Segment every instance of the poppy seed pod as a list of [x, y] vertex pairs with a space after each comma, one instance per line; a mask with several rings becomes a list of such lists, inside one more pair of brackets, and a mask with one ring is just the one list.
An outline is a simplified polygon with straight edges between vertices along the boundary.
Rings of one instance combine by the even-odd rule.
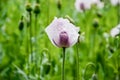
[[108, 50], [112, 53], [114, 53], [114, 48], [110, 46], [109, 45]]
[[57, 6], [60, 11], [61, 9], [61, 0], [58, 0], [57, 2]]
[[23, 17], [22, 15], [19, 25], [19, 27], [18, 27], [20, 31], [22, 31], [24, 27]]
[[22, 20], [21, 20], [19, 24], [19, 30], [22, 31], [24, 27], [24, 24]]
[[50, 72], [51, 66], [51, 64], [49, 63], [45, 63], [47, 64], [43, 64], [43, 74], [46, 75]]
[[40, 12], [40, 7], [38, 3], [36, 3], [34, 10], [35, 15], [36, 14], [39, 14]]
[[39, 3], [41, 1], [37, 0], [36, 1], [36, 3]]
[[102, 17], [102, 13], [101, 12], [97, 12], [97, 17], [101, 18]]
[[31, 4], [29, 3], [27, 3], [26, 6], [26, 10], [29, 12], [33, 11], [32, 10]]
[[53, 45], [55, 45], [55, 46], [63, 48], [64, 47], [70, 47], [74, 45], [78, 40], [78, 35], [79, 37], [78, 31], [79, 33], [79, 28], [74, 26], [72, 23], [70, 23], [68, 19], [58, 18], [54, 18], [54, 20], [52, 22], [45, 30], [49, 38]]
[[94, 19], [93, 24], [94, 29], [95, 28], [99, 27], [99, 23], [97, 19]]

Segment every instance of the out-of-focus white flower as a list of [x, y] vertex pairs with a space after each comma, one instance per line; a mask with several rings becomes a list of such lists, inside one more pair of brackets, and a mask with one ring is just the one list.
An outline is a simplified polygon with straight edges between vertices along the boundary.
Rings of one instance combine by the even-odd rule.
[[101, 9], [104, 7], [104, 3], [99, 1], [97, 2], [97, 6], [100, 10]]
[[83, 12], [85, 10], [87, 10], [91, 8], [91, 6], [95, 4], [98, 8], [103, 8], [104, 7], [104, 3], [99, 0], [76, 0], [75, 2], [75, 6], [78, 11]]
[[78, 11], [83, 12], [83, 11], [91, 8], [91, 1], [85, 0], [76, 0], [75, 2], [75, 6]]
[[[91, 0], [91, 4], [91, 5], [95, 5], [94, 4], [100, 9], [104, 7], [104, 3], [99, 0]], [[89, 0], [89, 1], [90, 1], [90, 0]]]
[[120, 24], [119, 24], [114, 28], [112, 29], [110, 33], [112, 37], [114, 37], [118, 35], [119, 33], [120, 35]]
[[78, 35], [78, 31], [80, 30], [71, 23], [70, 22], [68, 19], [58, 18], [55, 17], [51, 24], [50, 24], [45, 30], [49, 38], [53, 45], [57, 46], [58, 47], [70, 47], [74, 45], [78, 40], [79, 33]]
[[118, 4], [120, 4], [120, 0], [110, 0], [112, 5], [114, 6]]

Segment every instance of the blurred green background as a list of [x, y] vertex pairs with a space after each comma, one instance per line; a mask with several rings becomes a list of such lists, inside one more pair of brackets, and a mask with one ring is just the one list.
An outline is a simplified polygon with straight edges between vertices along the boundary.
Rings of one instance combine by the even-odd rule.
[[[82, 13], [76, 11], [74, 4], [75, 0], [61, 0], [61, 8], [57, 7], [60, 6], [57, 2], [57, 0], [39, 0], [38, 4], [40, 5], [40, 12], [37, 17], [37, 21], [35, 15], [35, 14], [32, 10], [32, 19], [31, 26], [30, 28], [30, 23], [28, 19], [28, 14], [26, 10], [26, 6], [25, 6], [28, 2], [31, 3], [31, 4], [33, 11], [36, 3], [36, 0], [0, 0], [0, 80], [61, 80], [61, 76], [62, 56], [62, 49], [53, 46], [48, 37], [44, 31], [44, 30], [50, 23], [54, 18], [55, 16], [58, 17], [64, 17], [67, 15], [73, 19], [76, 26], [80, 26], [80, 43], [70, 48], [66, 48], [65, 70], [65, 74], [66, 80], [76, 80], [77, 71], [76, 66], [77, 62], [76, 61], [76, 56], [77, 50], [78, 48], [79, 58], [79, 76], [80, 80], [95, 80], [94, 77], [96, 77], [100, 80], [120, 80], [120, 46], [120, 42], [119, 37], [113, 39], [110, 35], [110, 30], [118, 24], [118, 6], [112, 6], [108, 0], [106, 0], [105, 7], [102, 9], [97, 9], [95, 6], [91, 7], [93, 8]], [[20, 24], [21, 18], [23, 15], [23, 20], [22, 20], [24, 24], [23, 28], [20, 28]], [[32, 46], [32, 54], [31, 51], [31, 44]], [[93, 63], [94, 65], [96, 67], [93, 67]], [[31, 37], [30, 39], [30, 35], [31, 33]], [[31, 32], [30, 30], [31, 27]]]

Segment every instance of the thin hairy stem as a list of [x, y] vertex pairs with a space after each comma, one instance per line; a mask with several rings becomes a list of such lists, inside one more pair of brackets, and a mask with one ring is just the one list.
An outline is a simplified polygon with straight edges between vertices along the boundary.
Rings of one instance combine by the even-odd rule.
[[[28, 27], [29, 27], [29, 22], [27, 22], [27, 27], [26, 27], [27, 29], [26, 29], [26, 33], [27, 35], [26, 35], [27, 36], [27, 40], [26, 40], [26, 53], [27, 53], [27, 56], [28, 56], [27, 61], [29, 63], [27, 65], [28, 66], [28, 76], [30, 75], [30, 61], [29, 61], [29, 49], [31, 48], [29, 47], [29, 30], [28, 30]], [[29, 15], [26, 16], [29, 17]], [[29, 77], [28, 78], [29, 78]]]
[[63, 58], [62, 71], [62, 80], [65, 80], [65, 71], [64, 67], [65, 61], [65, 48], [63, 46]]
[[[120, 78], [120, 61], [119, 63], [120, 59], [120, 54], [118, 54], [118, 61], [117, 59], [118, 65], [118, 78]], [[120, 0], [118, 0], [118, 24], [120, 24]], [[118, 44], [118, 51], [119, 49], [119, 45], [120, 47], [119, 40], [120, 42], [120, 37], [119, 35]]]
[[77, 64], [76, 68], [77, 76], [76, 74], [77, 78], [76, 76], [77, 79], [75, 80], [79, 80], [79, 57], [78, 44], [80, 43], [77, 43], [76, 46], [77, 51], [76, 56], [76, 64]]
[[33, 50], [32, 45], [32, 40], [31, 42], [32, 34], [32, 25], [31, 27], [32, 19], [32, 15], [30, 11], [29, 14], [30, 19], [29, 17], [30, 21], [29, 25], [30, 27], [30, 48], [31, 58], [31, 62], [33, 62], [33, 53], [31, 52], [33, 52], [32, 48]]
[[36, 70], [34, 72], [38, 71], [37, 70], [37, 58], [34, 58], [38, 56], [36, 56], [37, 52], [37, 19], [38, 21], [37, 17], [38, 19], [38, 14], [35, 14], [35, 27], [34, 31], [35, 35], [35, 43], [34, 44], [35, 48], [35, 52], [34, 56], [35, 54], [33, 61], [34, 59], [35, 66], [36, 66], [34, 70]]

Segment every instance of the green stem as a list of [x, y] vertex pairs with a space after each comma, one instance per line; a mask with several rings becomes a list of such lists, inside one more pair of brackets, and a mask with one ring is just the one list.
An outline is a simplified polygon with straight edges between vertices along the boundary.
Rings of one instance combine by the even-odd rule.
[[63, 59], [62, 72], [62, 80], [65, 80], [65, 72], [64, 68], [65, 60], [65, 47], [63, 47]]
[[46, 2], [48, 2], [47, 5], [48, 6], [47, 9], [47, 26], [49, 23], [49, 11], [50, 5], [48, 4], [50, 4], [49, 0]]
[[119, 66], [120, 55], [118, 53], [118, 72], [117, 77], [118, 75], [118, 80], [120, 79], [120, 64]]
[[[29, 42], [28, 36], [27, 34], [27, 51], [28, 57], [27, 62], [28, 60], [28, 66], [27, 64], [28, 68], [28, 77], [30, 73], [30, 68], [29, 55], [29, 45], [28, 40]], [[28, 31], [27, 30], [27, 32], [28, 32]]]
[[[38, 15], [36, 13], [35, 15], [35, 41], [37, 38], [37, 19]], [[38, 43], [35, 43], [35, 47], [37, 44]]]
[[78, 51], [79, 53], [78, 48], [79, 41], [76, 45], [77, 52], [76, 57], [76, 61], [77, 67], [76, 65], [77, 69], [76, 68], [77, 72], [76, 70], [77, 73], [77, 80], [79, 80], [79, 54]]
[[29, 12], [30, 22], [30, 46], [31, 58], [31, 62], [33, 62], [33, 53], [31, 52], [33, 52], [32, 48], [32, 44], [31, 40], [32, 36], [32, 25], [31, 27], [32, 20], [32, 16], [31, 12]]
[[61, 6], [61, 1], [63, 0], [58, 0], [57, 5], [58, 13], [58, 17], [60, 17], [62, 13]]
[[118, 53], [117, 61], [118, 65], [118, 79], [120, 79], [120, 61], [119, 63], [120, 59], [120, 57], [119, 50], [120, 52], [119, 48], [120, 44], [119, 45], [120, 37], [119, 35], [118, 38], [118, 42], [117, 40], [118, 47], [117, 45]]
[[[26, 51], [28, 55], [27, 54], [28, 57], [27, 62], [28, 60], [28, 65], [27, 63], [28, 69], [28, 77], [29, 79], [30, 71], [30, 67], [29, 54], [29, 32], [28, 28], [29, 26], [29, 22], [27, 22], [27, 28], [26, 26], [27, 29], [26, 30], [27, 38], [26, 42], [27, 40], [26, 44], [27, 42], [26, 47]], [[29, 15], [26, 16], [29, 17]]]
[[[32, 56], [32, 42], [31, 42], [31, 37], [32, 37], [32, 29], [31, 29], [32, 27], [31, 26], [32, 19], [31, 19], [31, 11], [27, 13], [29, 14], [29, 20], [31, 21], [29, 22], [29, 27], [30, 27], [29, 30], [30, 37], [28, 35], [27, 40], [28, 40], [27, 42], [27, 46], [28, 48], [27, 49], [28, 49], [28, 53], [30, 48], [30, 54], [31, 54], [31, 57], [30, 58], [31, 60], [29, 61], [29, 58], [28, 58], [28, 77], [30, 74], [31, 73], [31, 68], [30, 65], [32, 63], [33, 56]], [[29, 42], [30, 42], [30, 47], [29, 47]], [[28, 40], [28, 37], [29, 37], [29, 40]], [[29, 77], [28, 78], [29, 78]]]
[[[120, 79], [120, 61], [119, 63], [120, 59], [120, 54], [118, 54], [118, 76]], [[120, 24], [120, 3], [119, 5], [120, 1], [120, 0], [118, 2], [118, 24]], [[120, 45], [119, 43], [120, 39], [120, 35], [118, 41], [119, 46], [118, 44], [118, 49], [119, 51], [119, 47]], [[119, 53], [119, 52], [118, 51], [118, 53]]]
[[35, 44], [34, 42], [35, 49], [35, 53], [34, 56], [35, 54], [34, 60], [35, 64], [36, 68], [35, 66], [35, 71], [34, 72], [38, 71], [37, 70], [37, 55], [36, 57], [37, 51], [37, 19], [38, 15], [36, 13], [35, 15], [35, 30], [34, 28], [35, 36]]
[[118, 11], [117, 9], [118, 13], [118, 25], [120, 22], [120, 3], [119, 5], [120, 1], [118, 0], [119, 4], [118, 2]]

